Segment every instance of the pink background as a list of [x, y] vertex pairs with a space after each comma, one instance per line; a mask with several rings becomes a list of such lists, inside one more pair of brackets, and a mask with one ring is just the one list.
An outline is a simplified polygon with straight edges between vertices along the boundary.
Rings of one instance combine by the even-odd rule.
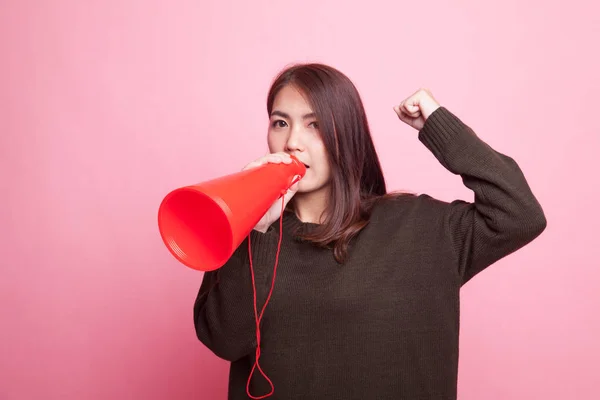
[[459, 399], [599, 399], [600, 315], [600, 261], [598, 197], [600, 164], [598, 119], [600, 11], [591, 1], [484, 1], [367, 2], [365, 7], [343, 0], [290, 2], [246, 1], [3, 1], [0, 10], [0, 230], [0, 308], [0, 399], [225, 399], [228, 364], [214, 356], [195, 339], [191, 309], [203, 275], [176, 262], [159, 239], [155, 218], [160, 199], [173, 188], [236, 171], [266, 151], [266, 92], [275, 73], [293, 61], [320, 61], [336, 66], [352, 78], [362, 93], [390, 188], [425, 192], [445, 200], [472, 197], [459, 178], [447, 172], [417, 140], [415, 131], [399, 122], [391, 107], [423, 85], [431, 89], [438, 100], [471, 125], [486, 142], [517, 159], [548, 216], [548, 228], [538, 240], [484, 272], [463, 289]]

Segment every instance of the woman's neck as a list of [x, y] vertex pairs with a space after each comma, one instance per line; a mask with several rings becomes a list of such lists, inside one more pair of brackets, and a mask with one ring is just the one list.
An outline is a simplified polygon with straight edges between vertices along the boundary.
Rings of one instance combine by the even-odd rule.
[[323, 224], [325, 216], [324, 212], [327, 206], [328, 196], [327, 191], [318, 191], [320, 192], [306, 193], [296, 193], [292, 200], [295, 213], [299, 220], [305, 223]]

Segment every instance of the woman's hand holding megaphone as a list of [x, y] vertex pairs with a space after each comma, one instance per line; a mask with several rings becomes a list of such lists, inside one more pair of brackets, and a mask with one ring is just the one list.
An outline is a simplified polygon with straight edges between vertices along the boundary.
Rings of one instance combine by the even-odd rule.
[[[254, 228], [254, 230], [265, 233], [267, 230], [281, 215], [282, 206], [280, 198], [274, 202], [274, 203], [260, 220]], [[274, 164], [282, 163], [289, 164], [293, 162], [293, 161], [290, 155], [284, 152], [279, 152], [277, 153], [270, 153], [250, 163], [242, 169], [245, 170], [257, 167], [269, 163], [276, 163]], [[299, 183], [295, 182], [288, 190], [284, 196], [284, 201], [283, 208], [287, 205], [297, 191]], [[294, 180], [299, 180], [300, 176], [296, 176]]]

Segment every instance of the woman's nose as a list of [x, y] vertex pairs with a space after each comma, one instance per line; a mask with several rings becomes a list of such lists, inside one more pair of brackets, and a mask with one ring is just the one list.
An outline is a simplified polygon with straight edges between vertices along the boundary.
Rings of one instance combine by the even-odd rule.
[[302, 132], [298, 129], [292, 129], [286, 143], [286, 149], [289, 151], [299, 151], [303, 150], [302, 139]]

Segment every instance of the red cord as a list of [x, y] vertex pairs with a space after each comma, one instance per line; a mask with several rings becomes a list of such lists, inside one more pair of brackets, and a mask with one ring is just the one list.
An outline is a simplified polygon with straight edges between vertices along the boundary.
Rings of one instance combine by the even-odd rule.
[[[259, 364], [260, 352], [260, 324], [266, 307], [271, 297], [274, 286], [282, 238], [282, 225], [284, 206], [285, 205], [283, 195], [282, 198], [282, 206], [280, 220], [279, 238], [272, 281], [271, 288], [264, 305], [259, 316], [257, 312], [257, 297], [252, 259], [250, 235], [248, 238], [248, 250], [249, 256], [253, 290], [254, 310], [256, 325], [256, 340], [257, 344], [256, 351], [256, 358], [255, 363], [250, 373], [247, 383], [247, 393], [250, 398], [258, 400], [266, 398], [270, 396], [274, 393], [274, 387], [272, 382], [263, 371]], [[271, 387], [271, 391], [267, 394], [259, 397], [255, 397], [250, 394], [249, 388], [252, 375], [257, 367], [263, 377], [268, 381]]]

